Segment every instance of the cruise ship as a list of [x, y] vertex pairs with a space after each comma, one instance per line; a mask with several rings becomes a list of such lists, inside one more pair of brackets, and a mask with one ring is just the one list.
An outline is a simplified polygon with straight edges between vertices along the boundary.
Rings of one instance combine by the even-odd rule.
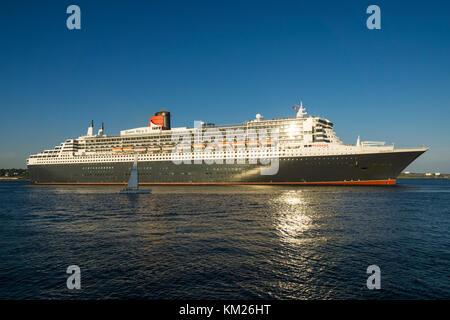
[[35, 184], [126, 184], [134, 162], [137, 158], [139, 185], [218, 185], [225, 184], [358, 185], [391, 185], [396, 183], [396, 177], [413, 161], [428, 149], [427, 148], [399, 149], [378, 141], [360, 141], [359, 136], [354, 145], [344, 144], [335, 133], [333, 123], [327, 119], [307, 115], [304, 106], [300, 103], [293, 107], [297, 113], [291, 118], [266, 119], [259, 114], [252, 120], [233, 125], [219, 125], [197, 121], [192, 128], [185, 127], [171, 128], [170, 112], [161, 110], [151, 117], [148, 126], [119, 131], [121, 135], [106, 135], [103, 125], [95, 135], [93, 120], [85, 135], [65, 141], [51, 149], [29, 156], [27, 163], [31, 182]]

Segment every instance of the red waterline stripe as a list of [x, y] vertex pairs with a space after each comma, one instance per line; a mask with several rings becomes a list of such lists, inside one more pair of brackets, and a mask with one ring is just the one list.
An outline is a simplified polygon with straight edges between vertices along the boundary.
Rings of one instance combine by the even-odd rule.
[[[139, 185], [174, 185], [178, 186], [199, 185], [396, 185], [396, 179], [390, 179], [388, 180], [375, 180], [353, 181], [343, 181], [321, 182], [209, 182], [187, 183], [139, 183]], [[108, 183], [94, 182], [90, 183], [62, 182], [47, 182], [43, 183], [36, 183], [34, 184], [47, 185], [127, 185], [127, 183]]]

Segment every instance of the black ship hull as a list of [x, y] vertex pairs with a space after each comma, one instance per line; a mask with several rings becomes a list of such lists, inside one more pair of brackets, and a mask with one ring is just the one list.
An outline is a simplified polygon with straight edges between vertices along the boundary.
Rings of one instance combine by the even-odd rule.
[[[271, 175], [261, 175], [260, 169], [269, 167], [258, 164], [225, 164], [175, 164], [171, 161], [145, 161], [139, 162], [139, 184], [180, 184], [184, 185], [195, 184], [365, 184], [369, 185], [382, 184], [395, 184], [396, 177], [415, 159], [423, 153], [426, 149], [364, 154], [315, 156], [280, 158], [277, 174]], [[29, 165], [28, 168], [31, 182], [37, 184], [126, 184], [133, 162], [107, 162], [100, 163]]]

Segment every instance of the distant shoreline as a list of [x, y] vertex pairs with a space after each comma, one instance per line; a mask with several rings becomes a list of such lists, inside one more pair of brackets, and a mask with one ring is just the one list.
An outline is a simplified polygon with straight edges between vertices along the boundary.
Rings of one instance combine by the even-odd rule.
[[396, 178], [399, 179], [406, 179], [404, 178], [411, 179], [450, 179], [450, 174], [441, 174], [437, 176], [435, 174], [429, 175], [427, 175], [423, 173], [410, 173], [408, 174], [402, 173]]
[[28, 178], [14, 177], [0, 177], [0, 181], [29, 181], [29, 179]]
[[413, 176], [400, 176], [395, 179], [450, 179], [449, 177], [439, 177], [419, 176], [421, 177]]

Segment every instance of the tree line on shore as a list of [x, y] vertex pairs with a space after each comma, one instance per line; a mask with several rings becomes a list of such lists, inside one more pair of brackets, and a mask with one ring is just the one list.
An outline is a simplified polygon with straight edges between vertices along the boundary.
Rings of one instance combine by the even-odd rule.
[[28, 170], [26, 169], [19, 169], [13, 168], [11, 169], [0, 169], [0, 177], [8, 177], [27, 178], [28, 176]]

